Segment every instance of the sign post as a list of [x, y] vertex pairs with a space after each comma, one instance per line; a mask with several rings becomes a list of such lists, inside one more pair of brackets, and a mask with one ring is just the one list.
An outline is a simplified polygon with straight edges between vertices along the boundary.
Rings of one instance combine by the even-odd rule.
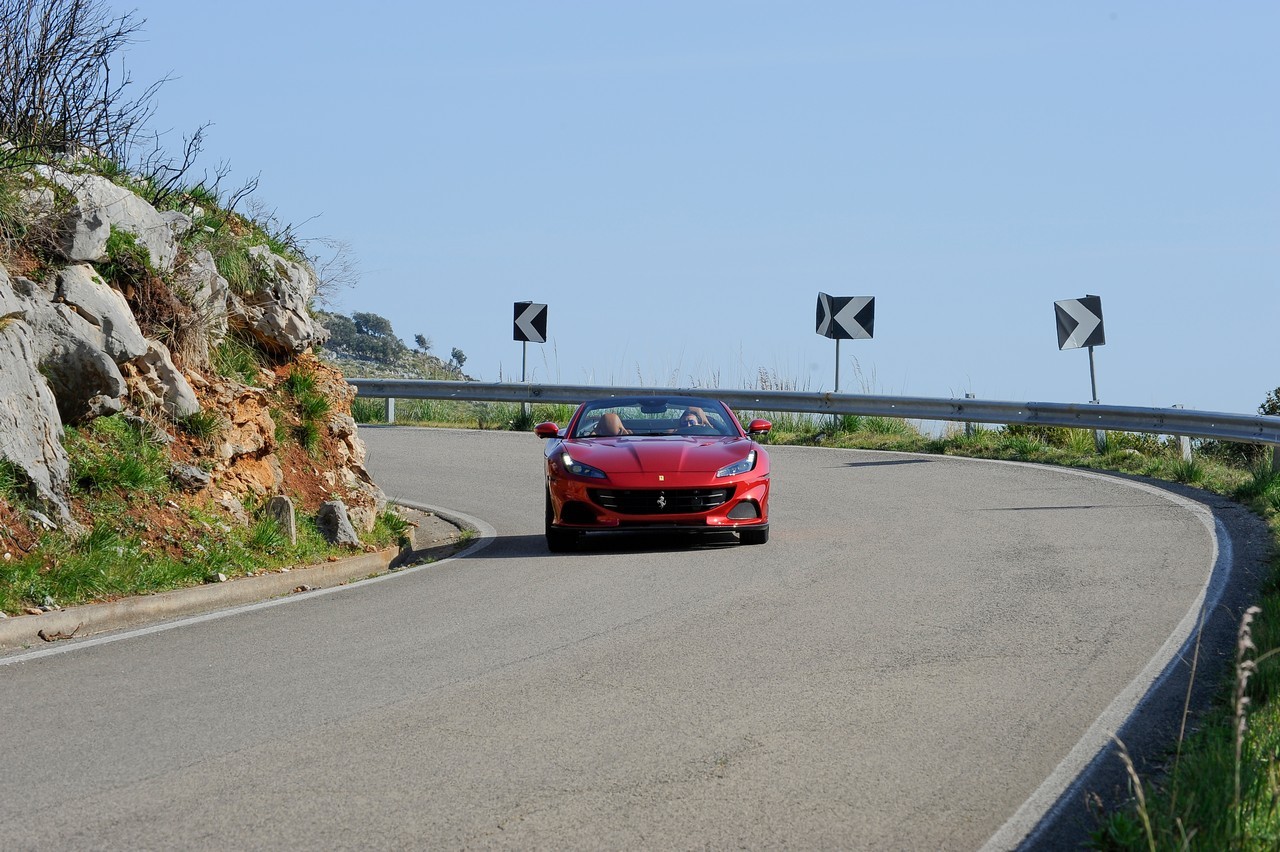
[[[1092, 402], [1099, 405], [1094, 354], [1094, 347], [1105, 344], [1102, 308], [1100, 296], [1088, 295], [1078, 299], [1059, 300], [1054, 303], [1059, 349], [1088, 348]], [[1099, 452], [1104, 452], [1106, 443], [1105, 433], [1095, 429], [1095, 445]]]
[[[521, 383], [527, 382], [527, 347], [529, 342], [546, 343], [548, 305], [531, 302], [515, 302], [514, 309], [513, 339], [522, 342], [522, 364]], [[522, 415], [527, 421], [529, 413], [528, 403], [522, 403]]]
[[836, 340], [835, 392], [840, 393], [840, 340], [845, 339], [869, 339], [873, 338], [875, 305], [875, 296], [831, 296], [819, 291], [816, 315], [816, 333]]

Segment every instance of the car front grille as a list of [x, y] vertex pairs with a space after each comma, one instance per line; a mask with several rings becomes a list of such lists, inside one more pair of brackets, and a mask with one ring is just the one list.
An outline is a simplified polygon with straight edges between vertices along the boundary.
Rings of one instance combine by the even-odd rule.
[[626, 515], [654, 515], [689, 514], [705, 512], [724, 504], [732, 495], [734, 490], [730, 488], [617, 490], [589, 489], [589, 495], [593, 501], [605, 509]]

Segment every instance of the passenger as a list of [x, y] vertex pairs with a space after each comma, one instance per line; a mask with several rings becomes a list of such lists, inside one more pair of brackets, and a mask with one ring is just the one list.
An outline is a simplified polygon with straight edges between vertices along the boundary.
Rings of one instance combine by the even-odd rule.
[[601, 416], [594, 430], [597, 436], [618, 436], [632, 434], [625, 427], [619, 415], [615, 412], [608, 412]]

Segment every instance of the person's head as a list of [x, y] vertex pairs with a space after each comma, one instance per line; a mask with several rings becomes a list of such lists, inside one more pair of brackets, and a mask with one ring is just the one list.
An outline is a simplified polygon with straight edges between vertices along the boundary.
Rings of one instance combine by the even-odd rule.
[[687, 428], [707, 425], [709, 421], [701, 408], [692, 406], [685, 409], [681, 417], [678, 425], [682, 428]]
[[596, 434], [603, 436], [616, 436], [625, 434], [626, 430], [619, 415], [615, 412], [607, 412], [602, 415], [596, 428]]

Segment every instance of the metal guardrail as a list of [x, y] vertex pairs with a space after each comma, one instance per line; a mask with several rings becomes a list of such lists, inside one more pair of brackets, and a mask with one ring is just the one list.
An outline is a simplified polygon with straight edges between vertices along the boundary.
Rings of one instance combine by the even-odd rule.
[[[706, 388], [621, 387], [354, 378], [347, 381], [357, 389], [358, 396], [367, 398], [438, 399], [524, 403], [579, 403], [587, 399], [615, 396], [701, 396], [719, 399], [738, 410], [879, 416], [908, 419], [985, 423], [1024, 424], [1171, 435], [1280, 446], [1280, 417], [1236, 414], [1176, 408], [1156, 408], [1067, 403], [1024, 402], [783, 391], [761, 391]], [[394, 405], [388, 405], [388, 422], [394, 422]]]

